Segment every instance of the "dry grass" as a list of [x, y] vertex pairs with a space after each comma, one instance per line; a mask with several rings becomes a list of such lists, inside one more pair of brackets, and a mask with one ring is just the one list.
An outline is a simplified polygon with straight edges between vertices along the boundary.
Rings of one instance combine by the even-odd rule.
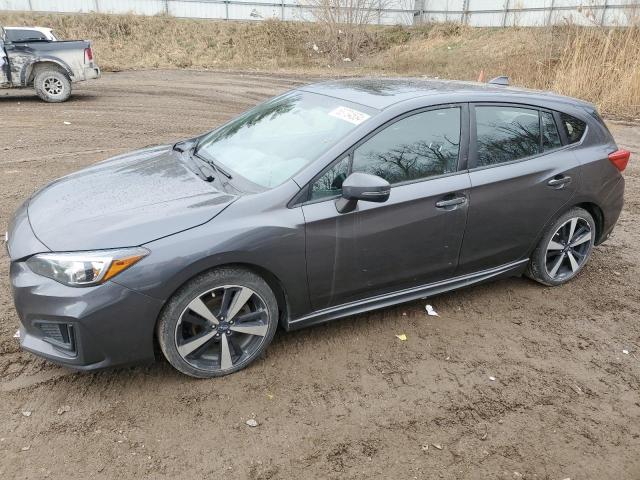
[[640, 117], [640, 26], [621, 28], [580, 27], [571, 25], [549, 28], [468, 28], [455, 23], [413, 27], [369, 27], [353, 55], [353, 62], [343, 62], [345, 53], [336, 47], [335, 33], [315, 23], [292, 23], [273, 20], [262, 22], [232, 22], [176, 19], [169, 17], [152, 17], [93, 15], [51, 15], [2, 13], [0, 23], [7, 25], [34, 24], [51, 27], [64, 38], [89, 38], [93, 41], [99, 63], [104, 70], [163, 68], [224, 69], [307, 72], [337, 75], [354, 74], [423, 75], [474, 80], [482, 69], [488, 77], [505, 74], [510, 76], [514, 84], [535, 88], [548, 89], [594, 102], [605, 114], [629, 117]]
[[583, 29], [575, 31], [562, 53], [553, 71], [549, 72], [549, 88], [571, 96], [584, 96], [597, 103], [603, 112], [628, 112], [637, 115], [640, 111], [640, 27], [636, 26], [628, 29], [613, 29], [605, 30], [598, 28]]
[[426, 74], [448, 78], [475, 80], [483, 70], [488, 78], [499, 75], [508, 75], [514, 84], [531, 88], [550, 90], [563, 94], [585, 99], [594, 103], [606, 114], [619, 116], [640, 117], [640, 27], [619, 28], [581, 27], [568, 25], [554, 28], [524, 28], [484, 29], [459, 27], [448, 32], [436, 31], [422, 39], [414, 39], [403, 45], [393, 46], [386, 51], [361, 59], [362, 64], [375, 71], [390, 73]]

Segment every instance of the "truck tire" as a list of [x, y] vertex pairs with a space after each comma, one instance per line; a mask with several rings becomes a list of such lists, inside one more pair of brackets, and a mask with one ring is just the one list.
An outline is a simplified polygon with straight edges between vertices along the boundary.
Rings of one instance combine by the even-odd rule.
[[59, 103], [68, 100], [71, 94], [71, 82], [67, 74], [55, 69], [42, 69], [36, 75], [34, 81], [34, 87], [37, 94], [43, 101], [51, 103]]

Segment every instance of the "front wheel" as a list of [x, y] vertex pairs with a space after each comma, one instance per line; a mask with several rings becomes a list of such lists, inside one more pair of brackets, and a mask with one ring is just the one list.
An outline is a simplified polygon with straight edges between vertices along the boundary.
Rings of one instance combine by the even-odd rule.
[[596, 227], [594, 220], [590, 213], [581, 208], [576, 207], [558, 217], [555, 221], [544, 233], [530, 260], [527, 271], [527, 275], [540, 283], [551, 286], [563, 284], [575, 277], [588, 261], [595, 241]]
[[160, 317], [157, 327], [157, 336], [162, 351], [171, 365], [182, 373], [199, 378], [206, 378], [222, 376], [244, 368], [262, 354], [273, 338], [278, 325], [278, 308], [275, 296], [266, 282], [252, 271], [235, 268], [223, 268], [201, 275], [181, 288], [168, 303]]
[[37, 94], [42, 100], [51, 103], [59, 103], [68, 100], [71, 94], [71, 82], [68, 76], [59, 70], [47, 69], [41, 70], [36, 74], [34, 81], [34, 87]]

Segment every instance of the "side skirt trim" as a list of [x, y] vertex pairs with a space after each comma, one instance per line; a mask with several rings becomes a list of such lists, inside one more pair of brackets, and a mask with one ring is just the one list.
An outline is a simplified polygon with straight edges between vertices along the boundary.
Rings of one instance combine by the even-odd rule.
[[511, 276], [522, 272], [529, 259], [528, 258], [486, 270], [442, 281], [376, 296], [316, 311], [308, 315], [287, 321], [286, 330], [294, 330], [365, 312], [419, 299], [506, 276]]

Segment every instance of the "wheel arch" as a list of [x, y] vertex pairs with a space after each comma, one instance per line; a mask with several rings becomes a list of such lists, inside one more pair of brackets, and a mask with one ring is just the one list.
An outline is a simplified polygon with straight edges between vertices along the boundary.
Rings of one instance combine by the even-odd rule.
[[595, 245], [602, 243], [602, 235], [604, 227], [604, 214], [600, 206], [594, 202], [590, 201], [581, 201], [583, 202], [569, 203], [553, 214], [543, 226], [530, 246], [528, 254], [530, 258], [546, 231], [556, 220], [560, 216], [574, 208], [578, 207], [583, 209], [590, 213], [596, 224], [596, 236]]
[[604, 214], [600, 206], [593, 202], [584, 202], [576, 204], [571, 208], [577, 207], [582, 208], [591, 214], [595, 222], [596, 226], [596, 234], [595, 245], [599, 245], [602, 241], [602, 237], [604, 226]]
[[46, 58], [42, 58], [33, 62], [26, 67], [23, 73], [24, 77], [23, 83], [26, 85], [32, 85], [38, 72], [41, 70], [48, 68], [54, 69], [67, 75], [71, 80], [72, 76], [71, 69], [65, 64], [59, 60]]
[[286, 327], [288, 322], [289, 307], [287, 294], [284, 286], [281, 280], [277, 276], [267, 269], [257, 265], [246, 263], [232, 263], [218, 266], [214, 268], [230, 267], [241, 268], [252, 271], [265, 280], [274, 293], [278, 304], [279, 314], [279, 322], [281, 326]]
[[244, 262], [228, 262], [209, 267], [194, 274], [175, 287], [168, 297], [164, 307], [159, 311], [155, 323], [156, 326], [165, 308], [169, 301], [182, 287], [198, 277], [212, 271], [224, 268], [238, 268], [250, 271], [261, 277], [268, 285], [274, 293], [278, 304], [279, 316], [278, 323], [286, 329], [288, 322], [289, 310], [290, 312], [288, 297], [284, 286], [281, 280], [273, 273], [267, 269], [261, 266]]

